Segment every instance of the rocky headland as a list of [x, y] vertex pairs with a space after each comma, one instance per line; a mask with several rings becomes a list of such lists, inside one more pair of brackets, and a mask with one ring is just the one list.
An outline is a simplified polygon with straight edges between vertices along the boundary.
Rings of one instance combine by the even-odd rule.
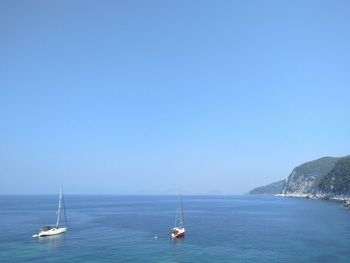
[[343, 157], [325, 157], [302, 164], [294, 168], [290, 175], [284, 180], [280, 181], [264, 186], [255, 188], [248, 193], [250, 194], [271, 194], [279, 196], [300, 197], [316, 199], [326, 199], [344, 201], [344, 206], [350, 209], [350, 156]]

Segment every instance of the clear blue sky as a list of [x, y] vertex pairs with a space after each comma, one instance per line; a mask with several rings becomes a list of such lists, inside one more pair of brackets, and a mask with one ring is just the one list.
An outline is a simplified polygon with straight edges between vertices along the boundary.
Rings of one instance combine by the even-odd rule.
[[287, 177], [293, 168], [300, 163], [327, 155], [342, 156], [350, 153], [350, 2], [346, 0], [284, 1], [202, 1], [9, 1], [1, 0], [0, 8], [0, 194], [32, 194], [57, 193], [60, 184], [67, 193], [116, 194], [153, 194], [174, 193], [180, 189], [186, 193], [244, 193], [254, 187]]

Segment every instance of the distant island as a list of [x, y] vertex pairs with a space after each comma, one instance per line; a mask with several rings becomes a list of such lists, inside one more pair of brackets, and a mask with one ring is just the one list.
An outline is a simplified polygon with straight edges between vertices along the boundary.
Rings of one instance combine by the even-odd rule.
[[325, 157], [302, 164], [294, 168], [290, 175], [286, 179], [264, 186], [258, 187], [250, 191], [249, 194], [264, 194], [285, 196], [302, 197], [318, 199], [329, 199], [350, 201], [350, 156], [346, 156], [344, 157]]

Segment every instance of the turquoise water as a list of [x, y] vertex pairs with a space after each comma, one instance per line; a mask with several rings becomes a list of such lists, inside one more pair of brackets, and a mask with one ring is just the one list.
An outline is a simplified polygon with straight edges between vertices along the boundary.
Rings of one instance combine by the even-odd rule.
[[42, 225], [55, 223], [55, 211], [57, 204], [57, 196], [0, 196], [0, 262], [160, 262], [350, 262], [350, 211], [343, 209], [339, 203], [302, 199], [270, 197], [238, 196], [183, 196], [185, 223], [187, 234], [183, 240], [171, 241], [168, 234], [174, 222], [177, 196], [69, 196], [65, 197], [69, 229], [66, 235], [37, 239], [30, 238]]

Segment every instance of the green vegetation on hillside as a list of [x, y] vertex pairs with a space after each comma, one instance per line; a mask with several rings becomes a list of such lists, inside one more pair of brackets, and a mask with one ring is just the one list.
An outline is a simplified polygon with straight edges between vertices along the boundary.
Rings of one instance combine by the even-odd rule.
[[322, 178], [318, 185], [319, 189], [319, 191], [329, 194], [338, 195], [349, 195], [350, 193], [350, 156], [341, 159], [336, 163], [334, 167], [327, 175]]
[[255, 188], [248, 193], [250, 194], [261, 194], [272, 195], [281, 193], [285, 183], [285, 180], [283, 180], [264, 186]]

